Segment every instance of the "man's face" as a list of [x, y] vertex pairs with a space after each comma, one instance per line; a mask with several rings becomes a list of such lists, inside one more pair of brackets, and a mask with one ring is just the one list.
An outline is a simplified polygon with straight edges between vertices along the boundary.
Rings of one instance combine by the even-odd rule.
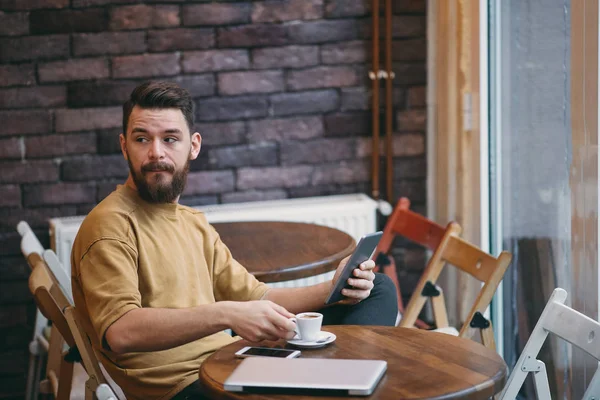
[[148, 202], [159, 203], [171, 203], [177, 201], [185, 186], [190, 161], [196, 158], [200, 150], [201, 138], [199, 133], [190, 134], [184, 115], [179, 109], [145, 109], [135, 106], [130, 114], [126, 135], [121, 134], [120, 139], [123, 154], [128, 162], [130, 170], [130, 177], [128, 181], [133, 181], [141, 197]]

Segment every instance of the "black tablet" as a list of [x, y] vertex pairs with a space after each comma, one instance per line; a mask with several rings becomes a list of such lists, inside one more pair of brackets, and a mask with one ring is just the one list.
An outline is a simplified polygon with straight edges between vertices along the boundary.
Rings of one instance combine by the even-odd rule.
[[351, 287], [346, 281], [352, 276], [352, 271], [365, 261], [371, 258], [382, 236], [383, 232], [380, 231], [362, 236], [348, 262], [345, 266], [335, 286], [330, 293], [325, 303], [326, 304], [334, 303], [343, 299], [344, 297], [341, 293], [342, 289]]

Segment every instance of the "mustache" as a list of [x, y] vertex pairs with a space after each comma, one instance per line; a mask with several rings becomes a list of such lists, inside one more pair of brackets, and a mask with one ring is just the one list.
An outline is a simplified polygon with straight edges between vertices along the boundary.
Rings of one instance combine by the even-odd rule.
[[141, 170], [143, 173], [148, 172], [163, 171], [173, 173], [174, 171], [174, 166], [171, 165], [163, 162], [152, 162], [142, 166]]

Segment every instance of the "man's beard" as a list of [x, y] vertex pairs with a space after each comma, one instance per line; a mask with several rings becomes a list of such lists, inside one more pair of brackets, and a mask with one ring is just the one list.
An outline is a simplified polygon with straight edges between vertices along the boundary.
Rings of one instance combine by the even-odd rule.
[[[139, 174], [134, 168], [128, 158], [128, 163], [130, 171], [141, 198], [146, 201], [152, 203], [173, 203], [181, 194], [185, 187], [190, 164], [190, 160], [188, 159], [183, 169], [177, 171], [172, 165], [161, 162], [156, 162], [150, 163], [142, 167]], [[156, 174], [150, 178], [152, 182], [148, 183], [147, 174], [152, 171], [165, 171], [172, 174], [172, 178], [170, 183], [164, 182], [164, 177], [160, 174]]]

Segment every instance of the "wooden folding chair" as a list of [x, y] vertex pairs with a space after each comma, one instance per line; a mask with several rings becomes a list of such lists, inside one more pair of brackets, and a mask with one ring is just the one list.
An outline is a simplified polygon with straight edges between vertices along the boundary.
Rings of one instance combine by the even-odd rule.
[[[495, 349], [495, 343], [491, 323], [483, 315], [489, 304], [512, 259], [512, 254], [504, 251], [496, 258], [457, 236], [457, 232], [452, 227], [449, 238], [440, 245], [433, 255], [422, 276], [410, 300], [403, 318], [400, 323], [400, 327], [412, 327], [427, 300], [431, 298], [437, 329], [442, 332], [453, 334], [463, 337], [471, 338], [475, 331], [479, 331], [482, 343], [487, 347]], [[445, 264], [450, 264], [471, 275], [483, 284], [481, 289], [464, 323], [459, 332], [453, 327], [449, 327], [443, 292], [436, 282]]]
[[[52, 323], [52, 329], [46, 375], [47, 379], [40, 385], [43, 391], [51, 393], [59, 400], [70, 398], [73, 378], [73, 362], [66, 359], [68, 355], [73, 355], [76, 348], [88, 377], [85, 383], [85, 399], [94, 399], [95, 393], [100, 384], [110, 384], [105, 377], [87, 336], [81, 327], [75, 314], [75, 309], [47, 263], [37, 255], [29, 258], [32, 271], [29, 280], [29, 287], [40, 310]], [[63, 339], [72, 351], [63, 351]], [[45, 253], [45, 259], [54, 260], [47, 253], [52, 251], [48, 249]]]
[[[398, 202], [388, 220], [384, 228], [382, 237], [375, 252], [376, 256], [376, 271], [382, 271], [391, 278], [397, 288], [398, 300], [398, 307], [401, 314], [404, 314], [405, 309], [403, 304], [400, 286], [397, 276], [397, 271], [393, 258], [387, 256], [395, 237], [398, 235], [402, 236], [434, 252], [448, 241], [451, 235], [460, 235], [461, 229], [457, 223], [451, 223], [444, 227], [432, 221], [421, 215], [410, 210], [410, 202], [408, 198], [402, 197]], [[428, 329], [429, 325], [420, 320], [416, 320], [411, 323], [421, 328]], [[435, 260], [432, 256], [428, 264]]]
[[[549, 332], [581, 349], [600, 362], [600, 323], [569, 307], [564, 304], [568, 294], [563, 288], [556, 288], [553, 292], [531, 334], [505, 386], [500, 395], [500, 400], [511, 400], [515, 399], [528, 374], [533, 373], [535, 389], [538, 399], [551, 400], [551, 394], [545, 364], [536, 358]], [[594, 374], [590, 383], [583, 397], [584, 400], [600, 399], [600, 366]]]

